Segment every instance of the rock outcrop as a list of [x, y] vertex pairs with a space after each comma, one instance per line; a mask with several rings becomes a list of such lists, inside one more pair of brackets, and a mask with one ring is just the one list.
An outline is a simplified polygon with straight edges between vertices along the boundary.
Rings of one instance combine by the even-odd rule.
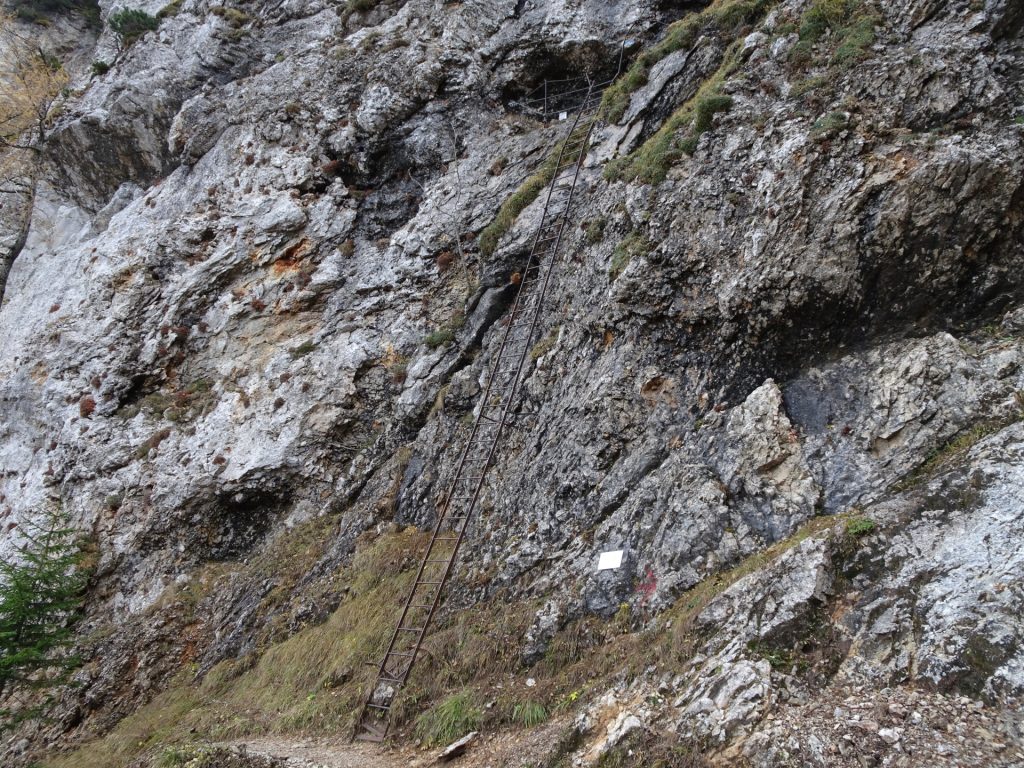
[[[74, 53], [75, 89], [49, 131], [29, 235], [0, 304], [0, 520], [5, 527], [60, 504], [95, 541], [98, 557], [81, 632], [87, 661], [55, 724], [37, 727], [5, 760], [34, 760], [48, 739], [66, 744], [100, 736], [163, 690], [200, 681], [219, 664], [246, 669], [272, 645], [323, 621], [359, 589], [337, 577], [361, 543], [389, 529], [431, 525], [476, 404], [543, 202], [529, 204], [490, 252], [475, 238], [560, 138], [564, 123], [542, 121], [524, 105], [536, 85], [585, 72], [603, 80], [641, 56], [647, 70], [619, 95], [622, 111], [597, 129], [518, 404], [485, 491], [446, 609], [530, 601], [533, 627], [514, 641], [523, 666], [539, 664], [560, 634], [594, 619], [652, 632], [685, 596], [740, 566], [745, 572], [687, 619], [693, 656], [615, 683], [607, 698], [588, 701], [570, 754], [587, 761], [658, 729], [721, 757], [755, 764], [860, 765], [858, 755], [876, 754], [880, 765], [1014, 765], [1024, 761], [1018, 705], [1024, 692], [1022, 552], [1024, 367], [1024, 15], [1013, 0], [715, 1], [689, 39], [673, 32], [705, 6], [648, 1], [296, 2], [222, 6], [179, 0], [161, 11], [159, 27], [122, 51], [109, 27]], [[266, 553], [313, 529], [317, 538], [278, 560]], [[599, 553], [622, 548], [623, 567], [596, 573]], [[93, 59], [113, 65], [101, 76], [86, 72]], [[103, 18], [127, 6], [101, 2]]]

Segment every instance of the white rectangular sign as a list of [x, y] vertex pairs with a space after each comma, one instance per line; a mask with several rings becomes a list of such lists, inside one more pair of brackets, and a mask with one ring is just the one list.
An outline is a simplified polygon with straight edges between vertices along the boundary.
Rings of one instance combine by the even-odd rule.
[[616, 550], [601, 553], [599, 558], [598, 571], [610, 569], [616, 569], [621, 566], [623, 554], [623, 550]]
[[567, 119], [568, 113], [566, 112], [560, 112], [558, 118], [561, 122]]

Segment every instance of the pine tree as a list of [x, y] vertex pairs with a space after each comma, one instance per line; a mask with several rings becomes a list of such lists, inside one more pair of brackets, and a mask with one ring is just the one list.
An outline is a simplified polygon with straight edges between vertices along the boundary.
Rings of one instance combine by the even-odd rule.
[[74, 626], [80, 612], [87, 575], [81, 566], [84, 555], [79, 534], [70, 524], [67, 514], [59, 510], [48, 513], [42, 525], [32, 524], [21, 531], [25, 541], [16, 550], [15, 556], [0, 563], [0, 695], [18, 693], [25, 703], [15, 712], [0, 710], [0, 715], [10, 724], [44, 713], [53, 701], [50, 691], [68, 681], [72, 672], [82, 663], [71, 651]]

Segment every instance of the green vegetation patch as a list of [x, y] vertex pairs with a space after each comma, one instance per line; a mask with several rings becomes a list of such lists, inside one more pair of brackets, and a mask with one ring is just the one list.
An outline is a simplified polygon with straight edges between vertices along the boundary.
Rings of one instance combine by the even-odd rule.
[[773, 4], [775, 0], [717, 0], [700, 12], [691, 14], [670, 25], [660, 41], [639, 55], [623, 76], [605, 91], [601, 105], [602, 116], [610, 122], [619, 122], [628, 107], [631, 94], [647, 83], [650, 70], [654, 65], [674, 52], [691, 47], [700, 35], [715, 33], [734, 36], [742, 26], [753, 23]]
[[457, 335], [457, 331], [463, 327], [465, 323], [465, 315], [461, 313], [457, 313], [446, 323], [433, 331], [423, 338], [423, 342], [428, 348], [433, 349], [451, 344], [455, 339]]
[[157, 29], [160, 23], [157, 18], [140, 9], [124, 9], [113, 14], [107, 19], [110, 27], [118, 36], [125, 47], [130, 46], [147, 33]]
[[514, 704], [511, 714], [511, 721], [515, 724], [522, 727], [529, 728], [535, 727], [545, 722], [548, 718], [548, 711], [544, 704], [538, 701], [532, 700]]
[[494, 219], [482, 230], [478, 241], [481, 254], [485, 257], [492, 256], [500, 240], [510, 229], [523, 210], [536, 200], [553, 179], [563, 148], [567, 144], [576, 144], [586, 136], [590, 128], [587, 124], [577, 126], [567, 138], [557, 143], [535, 172], [524, 181], [511, 196], [504, 201]]
[[184, 0], [172, 0], [163, 7], [157, 14], [156, 18], [160, 20], [168, 18], [172, 18], [176, 16], [180, 13]]
[[876, 526], [875, 522], [869, 518], [861, 517], [854, 517], [846, 521], [846, 532], [851, 536], [858, 538], [865, 536], [873, 532]]
[[416, 722], [415, 733], [420, 740], [431, 745], [445, 745], [479, 728], [483, 719], [482, 712], [471, 693], [464, 691], [448, 697], [418, 717]]
[[639, 232], [633, 231], [626, 235], [613, 251], [609, 267], [609, 274], [612, 280], [616, 279], [625, 269], [634, 257], [648, 253], [653, 248], [646, 236]]
[[23, 21], [37, 23], [44, 26], [49, 25], [52, 18], [57, 15], [72, 12], [79, 12], [93, 25], [98, 26], [99, 18], [99, 7], [96, 0], [15, 0], [9, 4], [16, 16]]
[[249, 15], [238, 9], [226, 6], [214, 6], [209, 10], [212, 14], [217, 16], [222, 19], [235, 29], [239, 28], [252, 19]]
[[651, 184], [657, 184], [664, 180], [669, 169], [685, 154], [692, 154], [702, 133], [710, 129], [714, 114], [731, 109], [732, 98], [721, 93], [720, 88], [728, 77], [738, 68], [740, 41], [735, 41], [727, 50], [719, 69], [699, 87], [697, 93], [674, 112], [656, 133], [651, 136], [643, 145], [629, 155], [615, 159], [606, 166], [605, 177], [609, 179], [637, 180]]
[[831, 64], [841, 67], [849, 66], [865, 57], [875, 41], [875, 28], [882, 18], [863, 0], [814, 0], [801, 17], [799, 31], [800, 42], [791, 51], [791, 62], [798, 65], [808, 63], [812, 56], [813, 47], [829, 35], [833, 37], [834, 47], [830, 60]]
[[847, 127], [849, 120], [847, 113], [839, 111], [831, 111], [815, 121], [811, 129], [811, 136], [815, 138], [823, 138], [842, 130]]
[[930, 453], [922, 465], [893, 487], [894, 491], [899, 492], [916, 486], [949, 468], [975, 445], [985, 438], [1018, 421], [1024, 420], [1024, 402], [1014, 412], [1003, 418], [984, 421], [958, 434]]
[[[341, 591], [341, 603], [324, 623], [294, 631], [283, 614], [278, 634], [257, 639], [257, 652], [217, 664], [199, 684], [185, 669], [171, 688], [119, 723], [110, 733], [78, 750], [43, 763], [48, 768], [123, 768], [143, 754], [163, 754], [173, 746], [239, 738], [252, 734], [349, 734], [376, 669], [364, 662], [381, 657], [403, 600], [413, 580], [428, 534], [411, 528], [361, 541], [350, 565], [341, 569], [331, 587]], [[408, 680], [394, 702], [393, 727], [399, 741], [414, 735], [433, 744], [449, 741], [470, 730], [536, 726], [555, 711], [572, 710], [605, 691], [612, 680], [630, 682], [653, 664], [673, 669], [688, 661], [700, 641], [693, 633], [693, 621], [711, 600], [742, 577], [763, 568], [808, 537], [825, 535], [834, 525], [844, 525], [849, 516], [815, 518], [789, 538], [704, 581], [681, 596], [644, 631], [630, 632], [596, 616], [586, 616], [557, 631], [541, 661], [527, 668], [519, 657], [523, 637], [533, 621], [541, 600], [510, 602], [502, 592], [467, 609], [440, 612]], [[289, 533], [258, 570], [283, 580], [282, 594], [289, 594], [331, 538], [321, 527], [307, 530], [292, 547]], [[466, 573], [464, 586], [473, 589], [491, 582], [494, 573]], [[195, 587], [204, 593], [230, 573], [212, 574]], [[264, 614], [285, 612], [261, 605]], [[524, 685], [527, 674], [536, 680], [531, 688]], [[251, 568], [234, 562], [225, 568]], [[494, 707], [481, 707], [483, 701], [495, 701]]]
[[594, 245], [603, 240], [607, 221], [603, 218], [594, 219], [586, 221], [583, 225], [586, 242], [590, 245]]
[[52, 692], [68, 684], [72, 674], [83, 662], [73, 651], [75, 640], [74, 626], [79, 621], [85, 588], [89, 578], [84, 543], [65, 512], [59, 508], [45, 514], [41, 523], [21, 525], [21, 532], [25, 542], [14, 546], [14, 555], [0, 561], [0, 692], [8, 695], [7, 703], [20, 703], [11, 711], [0, 707], [0, 733], [27, 719], [42, 717], [48, 713], [57, 699]]

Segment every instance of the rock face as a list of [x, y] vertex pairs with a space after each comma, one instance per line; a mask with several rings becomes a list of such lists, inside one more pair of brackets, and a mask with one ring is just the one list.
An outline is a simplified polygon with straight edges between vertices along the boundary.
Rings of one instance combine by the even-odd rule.
[[[555, 632], [589, 614], [610, 618], [625, 604], [654, 615], [715, 574], [759, 556], [821, 514], [872, 520], [870, 532], [810, 536], [730, 586], [693, 619], [701, 641], [690, 667], [674, 671], [660, 706], [622, 714], [617, 741], [652, 724], [760, 764], [854, 765], [864, 735], [897, 766], [897, 746], [912, 742], [953, 764], [1014, 765], [1019, 719], [971, 764], [976, 735], [930, 740], [915, 720], [825, 715], [856, 695], [916, 711], [907, 691], [918, 688], [936, 723], [966, 695], [1002, 717], [1024, 696], [1021, 413], [1024, 406], [1024, 14], [1012, 0], [855, 3], [817, 38], [807, 31], [822, 3], [779, 0], [710, 26], [653, 63], [621, 113], [596, 131], [516, 412], [489, 480], [449, 604], [466, 607], [499, 591], [543, 604], [521, 647], [525, 665], [542, 659]], [[99, 559], [86, 610], [91, 656], [61, 729], [100, 733], [156, 693], [186, 664], [199, 673], [326, 616], [341, 598], [331, 575], [350, 558], [359, 534], [389, 524], [430, 526], [463, 441], [543, 204], [529, 204], [490, 254], [474, 238], [559, 139], [564, 123], [540, 121], [523, 103], [544, 78], [615, 74], [622, 40], [627, 61], [660, 39], [666, 24], [700, 8], [650, 0], [493, 2], [254, 3], [228, 8], [183, 0], [149, 33], [121, 52], [109, 28], [77, 53], [76, 91], [50, 130], [28, 241], [12, 272], [0, 310], [0, 519], [5, 527], [59, 503], [95, 538]], [[326, 548], [294, 581], [245, 569], [267, 542], [322, 517]], [[651, 152], [672, 115], [713, 80], [731, 107], [710, 115], [687, 153]], [[188, 620], [162, 608], [168, 595], [238, 565]], [[659, 184], [605, 173], [609, 160], [629, 155], [664, 164]], [[596, 573], [599, 552], [624, 549], [623, 568]], [[84, 61], [110, 61], [107, 74], [87, 76]]]

